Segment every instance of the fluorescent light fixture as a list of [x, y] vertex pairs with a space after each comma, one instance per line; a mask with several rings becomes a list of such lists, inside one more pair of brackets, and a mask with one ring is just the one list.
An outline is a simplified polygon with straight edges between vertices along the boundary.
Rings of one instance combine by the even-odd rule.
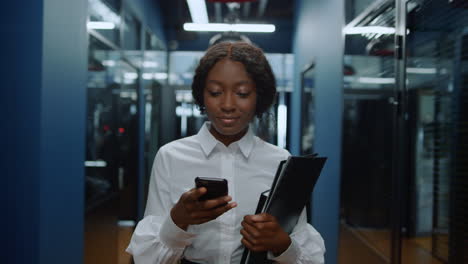
[[154, 76], [152, 73], [143, 73], [142, 76], [143, 79], [148, 80], [152, 80]]
[[275, 26], [271, 24], [237, 24], [215, 23], [204, 24], [190, 23], [185, 23], [183, 26], [184, 30], [189, 31], [200, 31], [223, 32], [252, 32], [267, 33], [271, 33], [275, 31]]
[[390, 27], [374, 26], [370, 26], [366, 27], [345, 27], [343, 30], [344, 33], [348, 35], [359, 34], [395, 34], [395, 28]]
[[[142, 78], [146, 80], [153, 80], [151, 79], [163, 80], [167, 79], [167, 73], [157, 72], [159, 73], [144, 73], [142, 74]], [[132, 77], [128, 79], [136, 79], [135, 76], [132, 75], [128, 76], [124, 76], [127, 77]]]
[[103, 60], [102, 63], [104, 66], [112, 67], [116, 66], [116, 61], [112, 60]]
[[209, 23], [206, 5], [204, 0], [187, 0], [187, 2], [193, 23]]
[[87, 28], [90, 29], [106, 30], [110, 30], [115, 28], [115, 24], [112, 22], [102, 22], [94, 21], [92, 22], [88, 22], [87, 24]]
[[85, 167], [106, 167], [107, 165], [106, 161], [101, 160], [97, 160], [95, 161], [85, 161]]
[[138, 74], [133, 72], [125, 72], [124, 74], [124, 78], [127, 79], [133, 80], [138, 78]]
[[287, 109], [286, 105], [282, 104], [281, 103], [278, 107], [278, 122], [277, 126], [278, 134], [277, 140], [278, 142], [278, 146], [284, 148], [286, 147], [286, 143], [287, 123]]
[[135, 225], [135, 221], [131, 220], [119, 220], [118, 222], [118, 226], [121, 227], [134, 227]]
[[144, 61], [143, 63], [143, 67], [150, 68], [155, 68], [159, 66], [157, 62], [151, 61]]
[[407, 73], [420, 74], [435, 74], [437, 73], [437, 69], [435, 68], [414, 68], [408, 67], [407, 69]]
[[394, 84], [395, 82], [395, 78], [391, 78], [367, 77], [358, 77], [357, 80], [360, 83], [377, 84]]
[[160, 73], [155, 73], [154, 76], [154, 78], [159, 80], [163, 80], [167, 79], [168, 75], [167, 73], [159, 72]]

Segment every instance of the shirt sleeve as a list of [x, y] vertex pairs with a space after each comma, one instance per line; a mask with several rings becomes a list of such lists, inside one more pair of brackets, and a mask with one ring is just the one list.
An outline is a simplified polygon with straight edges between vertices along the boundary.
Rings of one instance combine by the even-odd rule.
[[175, 224], [170, 216], [170, 211], [173, 206], [170, 199], [169, 162], [165, 149], [162, 147], [156, 156], [152, 169], [149, 187], [147, 204], [144, 217], [138, 224], [133, 234], [129, 245], [126, 251], [133, 255], [134, 262], [137, 264], [142, 263], [159, 263], [163, 264], [176, 263], [181, 257], [185, 248], [192, 243], [195, 235], [181, 229]]
[[292, 242], [288, 249], [275, 258], [272, 253], [268, 251], [268, 258], [273, 260], [277, 263], [315, 264], [323, 264], [324, 262], [325, 247], [324, 242], [321, 236], [311, 225], [307, 223], [306, 211], [305, 208], [302, 212], [297, 224], [294, 229], [291, 235], [290, 235]]

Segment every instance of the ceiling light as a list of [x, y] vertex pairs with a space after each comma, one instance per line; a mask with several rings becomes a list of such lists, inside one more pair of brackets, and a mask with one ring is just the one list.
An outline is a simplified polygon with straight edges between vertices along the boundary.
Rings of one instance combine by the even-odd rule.
[[357, 80], [360, 83], [377, 84], [394, 84], [395, 82], [395, 78], [390, 78], [372, 77], [358, 77]]
[[435, 68], [414, 68], [408, 67], [407, 69], [407, 73], [420, 74], [435, 74], [437, 73], [437, 69]]
[[395, 28], [390, 27], [374, 26], [368, 26], [364, 27], [345, 27], [343, 30], [344, 33], [348, 35], [359, 34], [395, 34]]
[[85, 167], [105, 167], [107, 166], [107, 162], [102, 160], [97, 160], [95, 161], [85, 161]]
[[205, 24], [189, 23], [185, 23], [183, 26], [184, 30], [189, 31], [200, 31], [223, 32], [254, 32], [267, 33], [271, 33], [275, 31], [275, 26], [271, 24], [236, 24], [214, 23]]
[[193, 23], [209, 23], [206, 5], [204, 0], [187, 0], [187, 2]]
[[95, 21], [93, 22], [88, 22], [87, 24], [87, 28], [89, 29], [106, 30], [110, 30], [115, 28], [115, 24], [111, 22], [99, 22]]

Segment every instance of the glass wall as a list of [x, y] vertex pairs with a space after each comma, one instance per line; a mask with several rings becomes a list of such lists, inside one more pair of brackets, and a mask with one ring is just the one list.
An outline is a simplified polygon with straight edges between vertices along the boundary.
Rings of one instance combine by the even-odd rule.
[[[343, 29], [346, 35], [344, 105], [342, 195], [342, 215], [343, 223], [341, 240], [354, 240], [353, 252], [359, 252], [359, 263], [468, 263], [468, 226], [466, 157], [467, 122], [466, 118], [468, 57], [468, 5], [466, 1], [399, 0], [368, 3], [368, 8], [359, 14]], [[354, 263], [352, 255], [346, 255], [346, 248], [342, 248], [340, 263]], [[395, 23], [378, 24], [384, 18]], [[376, 29], [369, 26], [385, 26]]]
[[161, 145], [160, 138], [160, 132], [163, 127], [161, 123], [161, 116], [163, 113], [161, 105], [161, 90], [167, 86], [168, 73], [167, 64], [167, 53], [165, 49], [165, 45], [149, 30], [145, 30], [145, 34], [144, 55], [142, 64], [143, 70], [142, 76], [144, 111], [144, 161], [145, 173], [143, 189], [144, 194], [142, 198], [145, 206], [149, 182], [153, 161], [157, 151]]
[[[415, 243], [430, 253], [434, 263], [468, 263], [468, 235], [467, 184], [466, 164], [466, 145], [460, 145], [466, 137], [466, 114], [462, 114], [467, 103], [466, 94], [468, 87], [467, 81], [468, 63], [468, 3], [464, 1], [413, 1], [406, 3], [407, 26], [406, 31], [406, 65], [405, 69], [408, 106], [409, 160], [408, 176], [409, 182], [408, 199], [410, 206], [405, 223], [407, 240], [403, 244], [403, 256], [410, 255], [407, 244]], [[403, 263], [415, 263], [413, 258], [403, 257]]]
[[[369, 5], [344, 27], [345, 39], [344, 78], [344, 111], [343, 116], [341, 205], [342, 233], [354, 238], [356, 247], [355, 251], [362, 251], [363, 254], [352, 254], [347, 247], [339, 253], [351, 257], [342, 259], [341, 263], [385, 263], [390, 261], [392, 257], [392, 199], [395, 199], [395, 193], [392, 187], [392, 166], [394, 162], [394, 143], [395, 129], [393, 119], [396, 83], [394, 54], [395, 10], [393, 1], [380, 1], [379, 5]], [[354, 6], [350, 7], [361, 11], [361, 5]]]
[[159, 147], [160, 107], [160, 92], [167, 78], [167, 56], [164, 45], [141, 21], [128, 7], [118, 0], [89, 0], [89, 14], [88, 25], [89, 46], [87, 95], [86, 172], [85, 263], [117, 263], [118, 251], [118, 223], [133, 225], [138, 219], [143, 207], [140, 201], [146, 200], [147, 183], [154, 154]]

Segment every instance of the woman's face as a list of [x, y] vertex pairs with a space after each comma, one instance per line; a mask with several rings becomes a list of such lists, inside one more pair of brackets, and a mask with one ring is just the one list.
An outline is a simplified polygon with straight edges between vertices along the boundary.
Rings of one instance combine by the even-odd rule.
[[255, 116], [256, 106], [256, 98], [257, 96], [255, 83], [248, 75], [243, 64], [239, 62], [226, 59], [222, 59], [216, 63], [207, 76], [203, 95], [207, 115], [212, 125], [210, 131], [218, 140], [227, 145], [240, 139], [246, 133], [249, 124]]

